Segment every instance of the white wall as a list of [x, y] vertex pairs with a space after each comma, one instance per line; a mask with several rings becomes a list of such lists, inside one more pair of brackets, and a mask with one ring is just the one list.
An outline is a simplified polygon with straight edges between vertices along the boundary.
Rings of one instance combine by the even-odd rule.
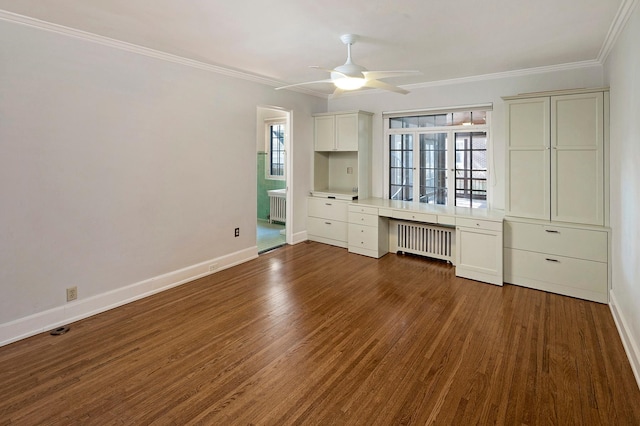
[[383, 161], [387, 146], [383, 141], [382, 112], [409, 110], [477, 104], [493, 103], [491, 134], [493, 158], [493, 167], [490, 205], [494, 208], [504, 209], [505, 143], [505, 114], [501, 97], [531, 92], [589, 87], [601, 87], [603, 83], [603, 68], [597, 65], [584, 68], [517, 76], [488, 79], [471, 82], [454, 82], [437, 86], [412, 90], [408, 95], [402, 95], [390, 92], [369, 94], [365, 91], [358, 95], [349, 94], [329, 101], [329, 111], [335, 111], [359, 109], [375, 113], [373, 123], [373, 172], [372, 193], [379, 198], [383, 193]]
[[[178, 281], [192, 273], [181, 269], [215, 260], [220, 266], [253, 257], [256, 252], [256, 117], [258, 105], [274, 105], [293, 111], [294, 201], [293, 232], [305, 232], [306, 196], [311, 188], [312, 113], [326, 110], [326, 100], [286, 91], [113, 48], [40, 29], [0, 20], [0, 93], [0, 345], [43, 328], [114, 305], [140, 291], [157, 291], [163, 274], [173, 274]], [[79, 302], [66, 304], [65, 287], [78, 286]], [[238, 239], [232, 235], [236, 226], [242, 231]], [[84, 300], [95, 301], [79, 310]]]
[[611, 104], [610, 108], [611, 172], [611, 202], [612, 254], [613, 267], [612, 276], [612, 309], [639, 384], [640, 379], [640, 199], [640, 51], [638, 44], [640, 37], [640, 7], [636, 6], [623, 31], [617, 41], [605, 64], [606, 78], [610, 87]]

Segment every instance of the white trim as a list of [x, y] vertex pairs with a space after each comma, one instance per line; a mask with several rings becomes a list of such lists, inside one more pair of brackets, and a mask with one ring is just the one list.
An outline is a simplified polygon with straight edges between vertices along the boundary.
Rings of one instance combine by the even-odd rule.
[[[275, 87], [280, 87], [285, 83], [258, 75], [214, 65], [190, 59], [164, 52], [133, 44], [61, 25], [48, 22], [3, 10], [0, 10], [0, 20], [11, 22], [75, 38], [94, 43], [125, 51], [198, 69]], [[327, 99], [329, 95], [302, 87], [293, 87], [293, 91]]]
[[594, 67], [601, 67], [602, 65], [598, 60], [588, 60], [585, 61], [538, 67], [502, 72], [479, 75], [443, 80], [406, 85], [402, 87], [408, 90], [458, 84], [508, 78], [546, 73]]
[[625, 25], [639, 1], [640, 0], [623, 0], [612, 23], [606, 36], [605, 40], [597, 57], [597, 60], [602, 64], [604, 64], [613, 48], [618, 37], [623, 30]]
[[445, 107], [435, 107], [431, 108], [410, 110], [390, 111], [383, 111], [382, 114], [383, 118], [392, 118], [416, 115], [420, 115], [441, 114], [457, 112], [478, 111], [493, 111], [493, 102], [483, 104], [479, 104]]
[[[8, 322], [0, 325], [0, 347], [8, 344], [91, 316], [195, 280], [253, 259], [257, 257], [257, 246], [209, 260], [135, 283], [104, 293], [84, 299], [80, 299], [52, 309]], [[217, 269], [210, 271], [209, 266], [217, 264]]]
[[617, 328], [634, 375], [639, 388], [640, 388], [640, 347], [638, 343], [634, 338], [632, 334], [628, 332], [629, 328], [628, 323], [618, 307], [617, 299], [613, 290], [610, 290], [610, 308]]
[[308, 235], [306, 230], [302, 231], [292, 234], [292, 239], [290, 244], [295, 245], [293, 244], [298, 244], [308, 240]]

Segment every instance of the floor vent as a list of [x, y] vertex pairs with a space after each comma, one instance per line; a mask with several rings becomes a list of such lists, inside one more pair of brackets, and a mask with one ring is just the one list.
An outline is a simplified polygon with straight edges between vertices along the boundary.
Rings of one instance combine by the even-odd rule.
[[454, 263], [455, 249], [455, 228], [444, 226], [428, 225], [419, 223], [390, 220], [390, 252], [402, 252], [426, 256], [447, 261]]

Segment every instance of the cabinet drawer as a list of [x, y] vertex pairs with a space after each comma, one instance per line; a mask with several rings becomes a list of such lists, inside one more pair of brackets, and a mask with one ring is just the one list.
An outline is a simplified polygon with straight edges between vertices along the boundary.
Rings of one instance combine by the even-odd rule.
[[373, 227], [377, 227], [378, 223], [378, 216], [376, 215], [358, 213], [350, 211], [348, 214], [348, 220], [350, 224], [358, 224]]
[[349, 204], [348, 207], [348, 211], [351, 212], [361, 213], [371, 215], [378, 215], [378, 208], [374, 207], [364, 206], [356, 204]]
[[608, 237], [606, 231], [589, 230], [531, 223], [505, 221], [505, 228], [504, 243], [505, 247], [570, 257], [601, 262], [608, 262]]
[[428, 223], [437, 223], [437, 215], [432, 214], [407, 211], [393, 210], [393, 218], [405, 220], [421, 222]]
[[348, 232], [348, 242], [349, 246], [359, 247], [370, 250], [378, 250], [378, 229], [368, 226], [350, 224]]
[[[601, 294], [606, 297], [607, 292], [608, 274], [606, 263], [584, 260], [514, 249], [504, 249], [505, 281], [519, 285], [540, 284], [532, 287], [536, 288], [545, 287], [544, 290], [582, 297], [579, 291]], [[575, 294], [571, 293], [571, 289], [575, 289], [579, 293]]]
[[325, 198], [310, 197], [312, 198], [308, 198], [308, 216], [341, 221], [346, 222], [348, 218], [347, 215], [347, 208], [348, 202]]
[[468, 228], [488, 230], [502, 232], [503, 229], [502, 222], [496, 222], [483, 220], [479, 220], [468, 218], [456, 218], [456, 225], [459, 226]]
[[309, 235], [340, 241], [346, 243], [347, 241], [348, 232], [347, 231], [348, 227], [346, 222], [311, 217], [307, 217], [307, 231]]

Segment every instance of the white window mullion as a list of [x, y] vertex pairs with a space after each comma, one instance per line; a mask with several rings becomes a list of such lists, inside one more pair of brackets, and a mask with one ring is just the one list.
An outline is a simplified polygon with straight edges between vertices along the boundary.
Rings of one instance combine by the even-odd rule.
[[455, 131], [452, 130], [448, 132], [447, 139], [447, 206], [455, 206], [455, 158], [456, 154], [455, 147]]
[[421, 165], [420, 144], [419, 134], [416, 132], [412, 132], [413, 142], [413, 200], [417, 203], [420, 199], [420, 169]]

